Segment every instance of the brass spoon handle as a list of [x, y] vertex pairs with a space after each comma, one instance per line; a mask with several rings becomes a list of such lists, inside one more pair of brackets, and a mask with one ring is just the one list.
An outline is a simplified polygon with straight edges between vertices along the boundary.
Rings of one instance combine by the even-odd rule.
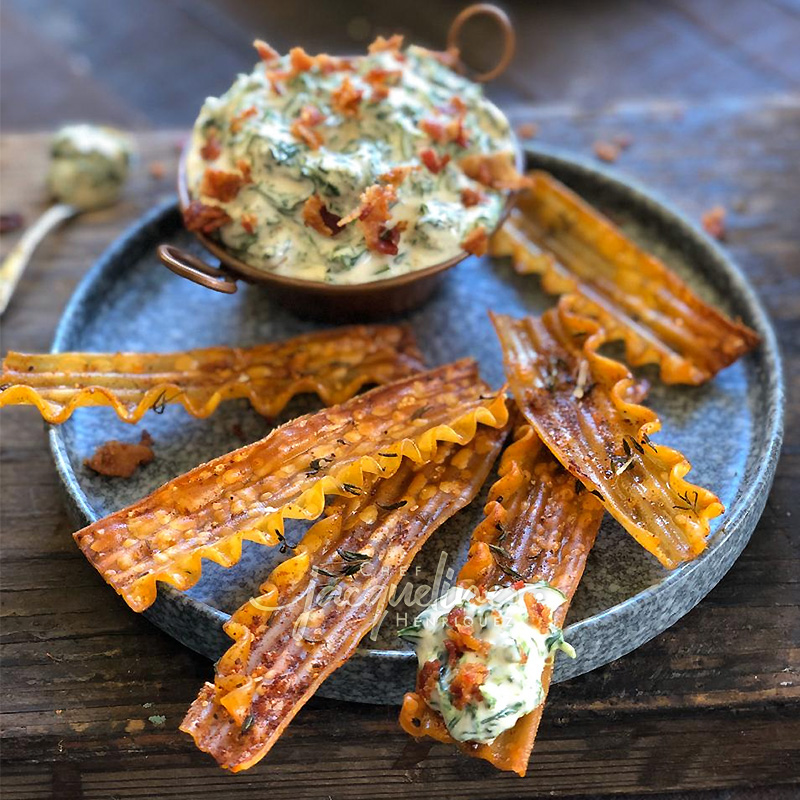
[[4, 313], [16, 287], [35, 249], [49, 232], [62, 222], [78, 213], [78, 209], [73, 206], [64, 203], [51, 206], [32, 226], [28, 228], [0, 265], [0, 316]]

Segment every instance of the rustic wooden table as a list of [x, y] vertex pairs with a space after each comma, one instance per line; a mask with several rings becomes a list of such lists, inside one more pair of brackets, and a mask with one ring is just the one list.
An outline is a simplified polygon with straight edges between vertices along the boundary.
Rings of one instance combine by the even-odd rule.
[[[627, 133], [635, 140], [616, 166], [662, 192], [694, 218], [717, 203], [729, 208], [727, 246], [759, 291], [782, 341], [788, 386], [787, 433], [782, 461], [763, 518], [743, 556], [713, 592], [680, 623], [624, 659], [553, 689], [528, 778], [496, 774], [482, 762], [467, 761], [443, 746], [415, 746], [396, 727], [396, 709], [312, 700], [262, 765], [235, 778], [223, 773], [176, 728], [201, 682], [212, 675], [211, 665], [171, 640], [119, 602], [73, 546], [42, 424], [32, 409], [7, 409], [0, 414], [0, 572], [2, 595], [2, 768], [0, 794], [10, 800], [40, 798], [251, 798], [514, 797], [739, 788], [713, 798], [788, 800], [800, 775], [800, 547], [797, 481], [800, 477], [800, 62], [800, 6], [797, 0], [603, 0], [572, 0], [559, 3], [510, 3], [523, 45], [510, 72], [490, 90], [518, 122], [538, 122], [538, 140], [590, 155], [593, 141]], [[249, 43], [257, 33], [282, 49], [300, 41], [310, 49], [354, 50], [376, 33], [401, 29], [423, 44], [439, 45], [460, 0], [393, 0], [369, 5], [353, 0], [318, 3], [311, 14], [280, 0], [135, 0], [6, 0], [1, 7], [2, 127], [25, 132], [0, 140], [1, 212], [22, 211], [29, 219], [42, 208], [46, 137], [27, 132], [82, 117], [134, 127], [180, 127], [137, 135], [142, 157], [123, 205], [69, 224], [41, 247], [0, 325], [3, 349], [46, 350], [66, 299], [93, 261], [123, 228], [172, 189], [177, 146], [205, 94], [224, 90], [234, 72], [253, 63]], [[158, 181], [147, 172], [153, 161], [166, 165], [166, 177]], [[0, 243], [5, 253], [15, 238], [7, 234]], [[772, 787], [749, 794], [747, 786]]]
[[[591, 114], [563, 107], [511, 108], [515, 120], [540, 124], [539, 140], [589, 154], [594, 139], [624, 133], [635, 139], [616, 166], [666, 194], [693, 217], [718, 202], [730, 208], [727, 244], [767, 305], [783, 344], [789, 388], [786, 447], [764, 516], [743, 556], [713, 592], [678, 624], [628, 657], [553, 689], [529, 775], [520, 781], [440, 747], [414, 746], [396, 726], [396, 709], [315, 699], [303, 710], [262, 766], [235, 778], [223, 773], [176, 728], [201, 682], [212, 675], [212, 666], [128, 610], [84, 560], [71, 539], [41, 421], [31, 408], [2, 410], [2, 438], [3, 748], [3, 792], [8, 798], [257, 797], [267, 790], [273, 798], [440, 797], [526, 797], [543, 794], [651, 791], [786, 783], [800, 779], [799, 566], [797, 480], [800, 476], [800, 352], [800, 285], [797, 187], [800, 183], [800, 97], [779, 96], [753, 101], [723, 101], [710, 106], [642, 105]], [[171, 188], [179, 131], [138, 135], [142, 158], [124, 205], [70, 224], [43, 245], [2, 321], [3, 349], [46, 350], [61, 309], [85, 270], [121, 229]], [[5, 211], [20, 210], [31, 216], [39, 203], [47, 140], [43, 135], [11, 135], [3, 138], [0, 165]], [[147, 174], [153, 160], [168, 167], [161, 181]]]

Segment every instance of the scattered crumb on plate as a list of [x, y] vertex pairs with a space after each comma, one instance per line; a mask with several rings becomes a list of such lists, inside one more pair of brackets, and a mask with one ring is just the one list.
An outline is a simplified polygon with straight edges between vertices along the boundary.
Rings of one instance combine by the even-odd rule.
[[109, 441], [99, 446], [92, 457], [84, 461], [85, 465], [99, 474], [111, 477], [130, 478], [139, 466], [151, 462], [154, 458], [154, 453], [151, 446], [153, 442], [152, 438], [147, 431], [143, 431], [138, 444], [121, 442], [116, 440]]
[[621, 150], [620, 146], [610, 141], [604, 141], [600, 140], [595, 142], [593, 146], [593, 150], [597, 158], [605, 162], [612, 163], [616, 161], [619, 157]]

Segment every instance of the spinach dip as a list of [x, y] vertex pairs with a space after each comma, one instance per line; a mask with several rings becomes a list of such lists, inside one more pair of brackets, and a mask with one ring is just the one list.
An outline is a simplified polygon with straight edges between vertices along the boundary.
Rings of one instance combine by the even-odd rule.
[[292, 277], [338, 284], [362, 283], [397, 276], [436, 264], [466, 252], [485, 253], [487, 236], [498, 224], [509, 188], [514, 188], [514, 142], [507, 119], [484, 95], [481, 87], [451, 70], [447, 55], [412, 46], [401, 50], [401, 37], [376, 40], [367, 55], [353, 58], [310, 56], [298, 47], [282, 58], [263, 42], [254, 43], [263, 60], [248, 74], [241, 74], [224, 96], [207, 99], [196, 122], [186, 161], [186, 175], [192, 202], [183, 214], [189, 229], [216, 236], [231, 254], [254, 267]]

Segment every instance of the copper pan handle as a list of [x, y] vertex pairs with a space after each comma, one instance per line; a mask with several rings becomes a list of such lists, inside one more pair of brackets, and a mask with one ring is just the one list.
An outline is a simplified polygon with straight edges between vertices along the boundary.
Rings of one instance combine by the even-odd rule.
[[503, 47], [499, 61], [494, 68], [486, 72], [471, 76], [472, 80], [483, 83], [495, 79], [505, 71], [513, 58], [516, 42], [516, 36], [511, 22], [507, 14], [499, 7], [490, 3], [476, 3], [465, 7], [454, 19], [447, 34], [447, 50], [459, 49], [458, 44], [459, 36], [465, 23], [473, 17], [484, 15], [493, 18], [499, 25], [503, 34]]
[[160, 260], [169, 270], [178, 275], [200, 285], [218, 292], [232, 294], [237, 291], [236, 279], [226, 272], [209, 264], [201, 259], [176, 246], [169, 244], [161, 244], [157, 251]]

